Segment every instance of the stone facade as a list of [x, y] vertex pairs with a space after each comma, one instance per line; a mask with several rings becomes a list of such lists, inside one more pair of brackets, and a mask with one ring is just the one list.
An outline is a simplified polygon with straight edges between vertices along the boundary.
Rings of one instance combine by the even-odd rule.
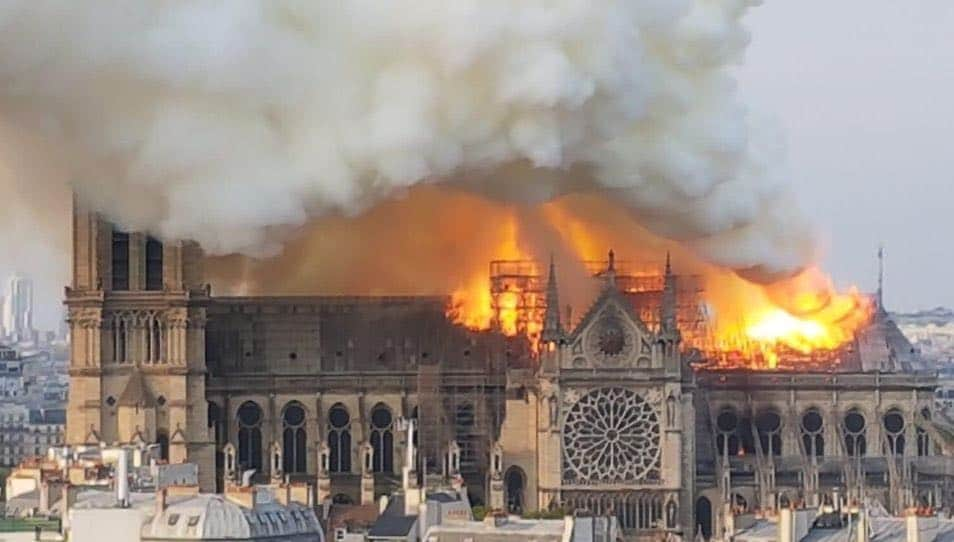
[[214, 489], [214, 443], [210, 440], [207, 421], [205, 346], [206, 308], [209, 302], [208, 290], [201, 282], [201, 259], [198, 247], [187, 243], [159, 243], [142, 235], [120, 233], [100, 217], [78, 208], [74, 214], [73, 282], [65, 291], [72, 336], [67, 434], [67, 443], [159, 442], [164, 456], [172, 462], [189, 461], [208, 466], [199, 479], [204, 489]]
[[[627, 537], [657, 536], [661, 533], [719, 535], [732, 520], [729, 512], [795, 501], [820, 502], [837, 494], [874, 497], [890, 508], [926, 499], [937, 505], [949, 498], [951, 468], [940, 455], [945, 442], [931, 411], [936, 378], [917, 369], [910, 356], [899, 355], [888, 325], [858, 349], [851, 361], [828, 373], [717, 371], [690, 368], [675, 320], [675, 278], [667, 264], [657, 323], [650, 328], [616, 285], [612, 259], [602, 275], [602, 293], [572, 330], [561, 325], [552, 263], [543, 333], [535, 348], [526, 338], [467, 330], [448, 321], [444, 297], [213, 297], [202, 281], [200, 249], [188, 243], [158, 243], [145, 235], [120, 233], [101, 218], [78, 209], [74, 218], [74, 277], [66, 295], [73, 337], [67, 443], [157, 442], [170, 462], [197, 462], [203, 490], [220, 489], [236, 469], [253, 469], [262, 480], [289, 479], [315, 483], [319, 499], [358, 503], [399, 488], [403, 471], [425, 483], [462, 477], [474, 502], [521, 512], [562, 509], [617, 515]], [[851, 412], [864, 415], [865, 453], [846, 447], [846, 416]], [[407, 454], [405, 422], [415, 418], [417, 454]], [[896, 429], [889, 439], [882, 427], [889, 423]], [[405, 465], [406, 457], [417, 457], [418, 465]]]

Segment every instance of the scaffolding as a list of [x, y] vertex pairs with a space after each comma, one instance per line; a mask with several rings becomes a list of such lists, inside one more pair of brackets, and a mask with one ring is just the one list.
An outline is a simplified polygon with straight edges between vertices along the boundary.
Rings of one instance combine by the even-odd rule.
[[490, 263], [490, 285], [491, 304], [493, 313], [492, 328], [497, 331], [502, 331], [508, 335], [525, 335], [534, 342], [539, 338], [546, 308], [545, 295], [546, 279], [539, 274], [540, 267], [532, 260], [495, 260]]
[[[493, 326], [495, 330], [526, 336], [532, 341], [538, 340], [546, 309], [546, 278], [539, 273], [541, 267], [535, 261], [523, 260], [497, 260], [490, 263], [491, 304], [493, 311]], [[664, 283], [663, 267], [646, 264], [637, 266], [625, 261], [614, 261], [616, 287], [632, 302], [633, 309], [644, 323], [652, 330], [658, 330], [660, 325], [660, 313]], [[702, 278], [697, 275], [676, 275], [677, 322], [685, 344], [704, 350], [711, 340], [709, 329], [709, 313], [702, 299]], [[597, 280], [601, 280], [608, 266], [608, 261], [584, 261], [583, 265], [590, 276]]]

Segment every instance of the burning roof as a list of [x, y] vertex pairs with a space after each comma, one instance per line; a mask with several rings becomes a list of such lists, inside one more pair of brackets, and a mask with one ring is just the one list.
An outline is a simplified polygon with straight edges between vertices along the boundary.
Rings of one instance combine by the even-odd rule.
[[[780, 294], [787, 297], [768, 307], [752, 307], [747, 320], [725, 324], [714, 314], [704, 289], [705, 278], [695, 275], [673, 276], [676, 287], [676, 319], [683, 338], [683, 348], [697, 369], [722, 370], [875, 371], [901, 371], [924, 370], [924, 364], [915, 350], [884, 312], [874, 310], [875, 301], [856, 292], [841, 294], [828, 289], [814, 290], [799, 284]], [[541, 266], [529, 260], [491, 262], [487, 310], [483, 325], [509, 336], [526, 335], [535, 345], [539, 340], [547, 305], [546, 280], [540, 273]], [[615, 260], [611, 252], [609, 261], [584, 263], [593, 279], [609, 281], [632, 303], [634, 310], [650, 329], [658, 329], [665, 274], [658, 268]], [[447, 314], [456, 321], [471, 327], [480, 327], [478, 320], [459, 310], [466, 305], [455, 304]], [[571, 326], [575, 324], [572, 310], [567, 309], [565, 323]]]

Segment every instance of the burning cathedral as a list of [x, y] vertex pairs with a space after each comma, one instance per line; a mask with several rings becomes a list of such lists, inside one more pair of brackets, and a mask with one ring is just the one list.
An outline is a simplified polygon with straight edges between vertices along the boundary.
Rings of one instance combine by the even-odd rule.
[[471, 330], [449, 318], [446, 296], [216, 296], [204, 282], [201, 248], [187, 242], [163, 243], [143, 233], [119, 231], [101, 216], [77, 207], [73, 219], [73, 277], [65, 293], [73, 337], [67, 435], [69, 444], [157, 443], [168, 462], [197, 462], [203, 490], [220, 489], [236, 465], [266, 479], [284, 478], [312, 482], [318, 503], [365, 504], [401, 488], [402, 471], [420, 488], [450, 480], [466, 485], [473, 503], [517, 513], [553, 510], [615, 516], [629, 538], [662, 534], [719, 536], [739, 513], [804, 503], [875, 502], [894, 512], [914, 506], [948, 507], [954, 498], [951, 426], [933, 411], [936, 377], [878, 303], [868, 322], [847, 342], [820, 359], [763, 370], [724, 362], [693, 346], [694, 320], [686, 311], [690, 277], [677, 276], [677, 262], [668, 262], [652, 278], [631, 275], [611, 254], [593, 273], [600, 294], [577, 318], [561, 308], [554, 263], [542, 274], [521, 270], [517, 262], [495, 262], [493, 301], [500, 292], [536, 292], [532, 299], [518, 299], [516, 319], [537, 322], [515, 334], [501, 333], [499, 320], [488, 330]]

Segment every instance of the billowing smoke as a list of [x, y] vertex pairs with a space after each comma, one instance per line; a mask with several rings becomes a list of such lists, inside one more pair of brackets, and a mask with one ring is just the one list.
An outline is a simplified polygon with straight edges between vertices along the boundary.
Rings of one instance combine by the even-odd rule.
[[749, 39], [739, 20], [753, 0], [348, 0], [137, 0], [8, 0], [0, 4], [0, 145], [30, 146], [29, 154], [50, 165], [42, 175], [27, 175], [8, 162], [4, 189], [22, 191], [24, 185], [70, 183], [80, 198], [125, 226], [146, 229], [166, 238], [195, 238], [211, 253], [274, 254], [284, 233], [322, 215], [353, 215], [422, 183], [447, 183], [507, 202], [543, 202], [571, 192], [598, 192], [629, 209], [637, 221], [662, 236], [679, 241], [714, 263], [758, 276], [795, 270], [813, 258], [813, 237], [772, 172], [778, 145], [754, 125], [736, 98], [731, 66], [740, 59]]

